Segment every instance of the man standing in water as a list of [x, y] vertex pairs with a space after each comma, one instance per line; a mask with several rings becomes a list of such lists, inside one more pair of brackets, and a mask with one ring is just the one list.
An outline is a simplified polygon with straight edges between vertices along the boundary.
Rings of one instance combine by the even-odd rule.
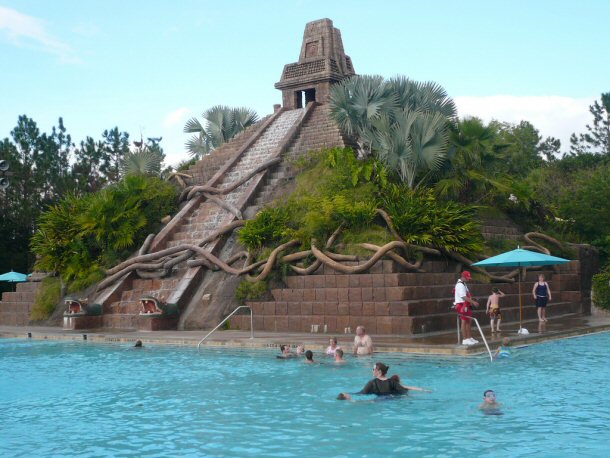
[[463, 271], [454, 288], [454, 303], [456, 310], [460, 317], [461, 321], [462, 345], [473, 345], [479, 342], [477, 340], [472, 338], [471, 328], [472, 306], [478, 307], [479, 303], [472, 299], [471, 294], [465, 282], [471, 280], [471, 275], [469, 271]]
[[364, 326], [358, 326], [356, 330], [356, 335], [354, 341], [353, 354], [360, 356], [365, 355], [369, 355], [373, 353], [373, 345], [371, 337], [367, 335]]

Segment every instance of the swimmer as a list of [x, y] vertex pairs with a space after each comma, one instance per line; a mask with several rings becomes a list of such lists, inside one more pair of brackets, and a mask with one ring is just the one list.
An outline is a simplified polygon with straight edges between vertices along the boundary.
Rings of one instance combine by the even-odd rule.
[[[385, 395], [399, 395], [406, 394], [407, 390], [394, 379], [387, 377], [387, 373], [390, 367], [378, 361], [373, 367], [373, 374], [374, 378], [367, 383], [360, 391], [353, 394], [372, 394], [384, 396]], [[342, 400], [351, 400], [351, 394], [343, 392], [338, 395], [337, 399]]]
[[326, 351], [326, 355], [331, 356], [335, 356], [335, 354], [336, 350], [342, 348], [337, 345], [337, 338], [332, 336], [329, 340], [329, 346], [328, 346]]
[[343, 360], [343, 355], [344, 353], [342, 349], [338, 348], [337, 348], [334, 353], [334, 358], [335, 363], [342, 364], [346, 363], [347, 362], [344, 358]]
[[280, 345], [280, 347], [281, 355], [276, 356], [276, 358], [281, 359], [286, 359], [295, 358], [296, 356], [295, 354], [291, 353], [291, 350], [289, 345]]
[[296, 356], [303, 356], [305, 352], [305, 349], [303, 345], [298, 345], [296, 351]]
[[484, 393], [483, 403], [478, 408], [483, 411], [486, 415], [502, 415], [502, 412], [500, 410], [501, 404], [497, 402], [495, 392], [492, 390], [486, 390]]
[[143, 346], [143, 344], [141, 340], [137, 340], [134, 345], [134, 348], [142, 348]]
[[511, 357], [512, 353], [510, 349], [511, 342], [510, 338], [506, 337], [502, 339], [502, 343], [498, 348], [495, 353], [494, 352], [493, 358], [506, 358]]
[[314, 359], [313, 358], [313, 353], [311, 350], [307, 350], [305, 353], [305, 358], [306, 358], [304, 362], [307, 364], [311, 364], [315, 363]]
[[432, 390], [427, 389], [419, 387], [402, 385], [401, 380], [399, 376], [395, 374], [390, 377], [391, 380], [393, 380], [402, 386], [402, 388], [406, 389], [407, 390], [417, 391], [430, 393]]

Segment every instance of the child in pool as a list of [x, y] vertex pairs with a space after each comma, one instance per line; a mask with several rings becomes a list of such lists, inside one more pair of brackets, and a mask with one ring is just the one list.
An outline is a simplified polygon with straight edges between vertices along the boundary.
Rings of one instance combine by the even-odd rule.
[[334, 362], [339, 364], [343, 364], [347, 362], [344, 358], [343, 360], [343, 355], [344, 353], [342, 349], [338, 348], [337, 348], [334, 353]]
[[509, 347], [510, 347], [511, 343], [510, 338], [506, 337], [502, 339], [502, 343], [501, 344], [496, 351], [493, 356], [495, 358], [506, 358], [510, 357], [512, 353]]
[[502, 415], [502, 412], [500, 410], [501, 404], [497, 402], [495, 392], [492, 390], [486, 390], [484, 393], [483, 403], [478, 407], [484, 414], [489, 415]]
[[305, 358], [306, 358], [304, 362], [307, 364], [311, 364], [315, 363], [315, 362], [313, 358], [313, 353], [311, 350], [307, 350], [306, 352], [305, 350]]

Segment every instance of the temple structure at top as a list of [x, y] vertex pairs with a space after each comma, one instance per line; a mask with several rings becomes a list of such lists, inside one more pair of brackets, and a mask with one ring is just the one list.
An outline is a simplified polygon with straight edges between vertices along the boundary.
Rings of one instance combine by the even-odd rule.
[[331, 85], [355, 74], [351, 59], [345, 54], [340, 31], [333, 26], [332, 19], [321, 19], [307, 24], [305, 29], [299, 58], [298, 62], [285, 65], [279, 82], [275, 84], [276, 88], [282, 91], [282, 104], [285, 109], [303, 108], [309, 102], [325, 103], [329, 101]]

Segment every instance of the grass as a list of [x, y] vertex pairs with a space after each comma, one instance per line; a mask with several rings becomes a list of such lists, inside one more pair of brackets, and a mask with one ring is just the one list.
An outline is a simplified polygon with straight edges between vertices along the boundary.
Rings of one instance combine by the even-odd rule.
[[33, 308], [30, 315], [30, 320], [35, 321], [42, 321], [48, 319], [55, 310], [60, 298], [61, 287], [59, 278], [55, 277], [47, 277], [42, 280], [42, 284], [36, 296]]

